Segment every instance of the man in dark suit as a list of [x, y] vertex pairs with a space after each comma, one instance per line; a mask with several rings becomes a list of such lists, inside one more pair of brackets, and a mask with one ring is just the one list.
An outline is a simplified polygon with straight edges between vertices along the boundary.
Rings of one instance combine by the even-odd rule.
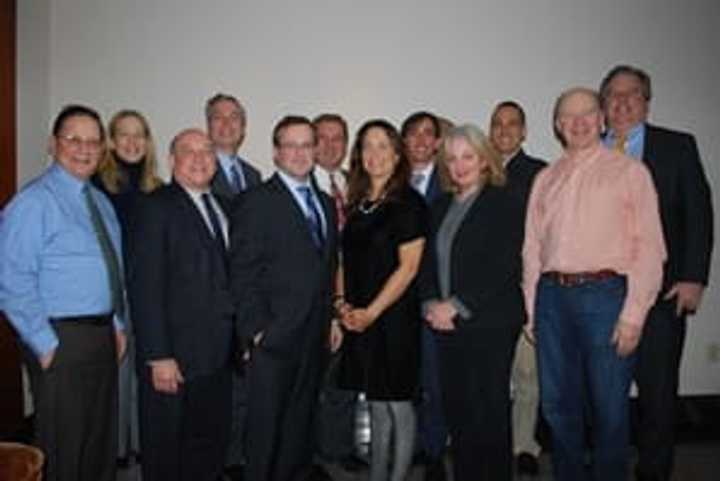
[[[211, 189], [214, 195], [223, 199], [230, 205], [234, 204], [240, 194], [261, 183], [261, 175], [251, 164], [237, 154], [244, 140], [247, 123], [247, 113], [241, 102], [234, 96], [223, 93], [219, 93], [207, 100], [205, 110], [208, 134], [214, 146], [218, 167], [211, 183]], [[245, 381], [241, 373], [233, 371], [233, 390], [231, 436], [226, 461], [226, 474], [232, 479], [242, 479], [242, 466], [245, 462], [243, 450], [243, 434], [245, 426], [247, 395]]]
[[663, 288], [649, 314], [643, 330], [635, 376], [640, 411], [638, 440], [639, 456], [636, 472], [638, 480], [668, 480], [672, 476], [674, 431], [680, 360], [686, 331], [686, 316], [694, 314], [698, 307], [708, 279], [713, 240], [713, 213], [710, 190], [702, 165], [694, 137], [688, 134], [657, 127], [647, 122], [652, 83], [646, 72], [631, 66], [621, 65], [615, 67], [604, 77], [600, 88], [608, 128], [604, 143], [643, 161], [651, 172], [659, 198], [660, 213], [668, 256], [664, 269]]
[[229, 223], [220, 205], [221, 199], [210, 193], [210, 183], [217, 167], [211, 140], [202, 130], [190, 129], [177, 134], [171, 145], [170, 161], [172, 166], [173, 182], [154, 191], [138, 209], [138, 222], [132, 240], [136, 248], [129, 274], [132, 313], [137, 337], [137, 366], [140, 383], [140, 421], [143, 458], [142, 473], [144, 481], [189, 480], [214, 480], [222, 473], [230, 423], [231, 382], [230, 368], [233, 322], [233, 307], [228, 286], [226, 254]]
[[[438, 371], [437, 350], [433, 332], [426, 323], [422, 323], [421, 348], [421, 371], [422, 403], [419, 408], [418, 427], [420, 443], [426, 464], [425, 479], [429, 481], [443, 481], [447, 478], [443, 457], [447, 441], [448, 431], [443, 413]], [[441, 127], [438, 119], [432, 112], [420, 111], [412, 114], [402, 123], [401, 134], [404, 142], [406, 154], [412, 169], [411, 184], [425, 199], [428, 205], [443, 191], [435, 158], [441, 142]]]
[[217, 156], [218, 168], [216, 173], [212, 180], [211, 187], [214, 195], [233, 199], [240, 193], [261, 183], [261, 176], [259, 171], [238, 155], [238, 151], [244, 140], [247, 122], [247, 115], [244, 107], [236, 97], [222, 93], [218, 93], [209, 99], [206, 104], [205, 111], [207, 123], [208, 134], [213, 144]]
[[[247, 348], [248, 413], [246, 435], [247, 468], [246, 479], [253, 481], [287, 481], [305, 478], [310, 472], [314, 445], [312, 425], [322, 367], [323, 351], [326, 347], [332, 316], [332, 296], [337, 250], [336, 218], [332, 200], [314, 188], [311, 181], [315, 136], [312, 124], [304, 117], [289, 116], [282, 119], [273, 130], [273, 159], [279, 171], [268, 181], [245, 195], [233, 214], [231, 238], [231, 284], [238, 317], [238, 337]], [[336, 324], [331, 331], [339, 337], [339, 329]]]
[[[535, 476], [539, 473], [538, 458], [541, 448], [534, 437], [538, 413], [539, 393], [535, 344], [525, 335], [520, 335], [517, 343], [511, 377], [513, 392], [512, 422], [513, 426], [513, 451], [518, 473]], [[544, 161], [528, 156], [521, 147], [527, 135], [525, 111], [518, 103], [508, 100], [500, 103], [496, 106], [491, 117], [490, 128], [490, 139], [493, 146], [503, 158], [507, 179], [506, 189], [520, 204], [518, 211], [523, 216], [519, 225], [524, 227], [527, 202], [532, 182], [541, 169], [547, 165]]]

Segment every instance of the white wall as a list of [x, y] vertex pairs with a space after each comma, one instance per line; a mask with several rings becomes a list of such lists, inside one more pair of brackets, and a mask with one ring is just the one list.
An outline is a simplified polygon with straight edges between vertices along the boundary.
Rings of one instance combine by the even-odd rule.
[[[343, 112], [354, 130], [369, 117], [382, 116], [398, 123], [413, 110], [428, 108], [459, 122], [472, 121], [485, 125], [492, 105], [510, 96], [527, 107], [530, 133], [528, 151], [552, 159], [560, 150], [551, 135], [550, 116], [552, 103], [561, 90], [577, 83], [596, 87], [602, 75], [616, 63], [632, 63], [646, 68], [653, 77], [655, 92], [651, 115], [655, 122], [696, 133], [711, 184], [719, 185], [720, 138], [717, 134], [720, 117], [720, 63], [718, 59], [720, 3], [707, 0], [608, 0], [601, 2], [586, 0], [405, 1], [276, 1], [258, 2], [231, 0], [204, 2], [184, 0], [35, 0], [19, 2], [19, 123], [20, 181], [37, 174], [51, 116], [66, 102], [83, 102], [96, 106], [106, 118], [119, 108], [134, 107], [144, 111], [151, 121], [163, 156], [172, 135], [183, 127], [203, 124], [203, 101], [218, 90], [234, 93], [243, 99], [249, 112], [249, 133], [242, 151], [266, 172], [270, 172], [270, 130], [279, 117], [290, 112], [312, 116], [323, 111]], [[716, 286], [707, 291], [702, 311], [691, 321], [684, 363], [682, 390], [687, 393], [720, 393], [720, 364], [709, 361], [709, 350], [720, 344], [719, 301]], [[720, 269], [715, 255], [713, 284], [717, 282]], [[720, 208], [717, 186], [713, 202]]]

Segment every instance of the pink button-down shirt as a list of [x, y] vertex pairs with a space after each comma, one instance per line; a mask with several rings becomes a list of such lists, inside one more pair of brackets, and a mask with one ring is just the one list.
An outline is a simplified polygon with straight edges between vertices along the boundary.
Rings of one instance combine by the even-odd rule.
[[591, 149], [570, 155], [566, 153], [558, 160], [539, 174], [534, 184], [529, 201], [523, 255], [523, 286], [529, 322], [534, 322], [536, 286], [541, 273], [555, 271], [566, 273], [588, 272], [611, 269], [627, 277], [627, 294], [619, 318], [641, 327], [648, 310], [655, 300], [661, 286], [663, 267], [666, 253], [658, 207], [657, 195], [649, 171], [641, 162], [599, 144]]

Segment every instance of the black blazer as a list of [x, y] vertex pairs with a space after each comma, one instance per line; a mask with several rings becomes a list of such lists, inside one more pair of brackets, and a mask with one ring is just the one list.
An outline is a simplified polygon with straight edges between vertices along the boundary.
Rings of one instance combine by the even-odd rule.
[[136, 212], [138, 219], [131, 238], [133, 254], [129, 271], [129, 285], [131, 314], [137, 338], [137, 366], [141, 371], [149, 359], [175, 358], [185, 378], [210, 372], [228, 363], [232, 346], [233, 308], [229, 292], [226, 260], [213, 238], [201, 214], [186, 191], [175, 182], [158, 189], [144, 198]]
[[[211, 189], [213, 194], [226, 200], [233, 200], [237, 195], [232, 186], [223, 169], [218, 163], [218, 168], [211, 182]], [[239, 159], [239, 163], [246, 185], [246, 191], [261, 184], [262, 180], [259, 171], [243, 159]]]
[[443, 189], [440, 181], [437, 163], [433, 169], [430, 178], [428, 182], [428, 186], [424, 196], [425, 200], [428, 205], [432, 203], [433, 201], [443, 193]]
[[[524, 205], [506, 188], [487, 185], [482, 190], [465, 216], [455, 236], [451, 251], [451, 283], [450, 294], [455, 296], [473, 313], [470, 319], [456, 319], [458, 326], [492, 327], [519, 326], [525, 322], [523, 298], [520, 286], [521, 270], [521, 257]], [[452, 194], [445, 193], [435, 201], [430, 210], [431, 231], [425, 249], [419, 281], [422, 300], [439, 299], [440, 295], [437, 273], [437, 256], [436, 245], [437, 233], [453, 199]]]
[[[514, 196], [526, 207], [530, 191], [536, 175], [548, 164], [545, 161], [529, 156], [521, 149], [507, 164], [505, 169], [507, 176], [507, 184], [505, 188]], [[525, 216], [523, 213], [523, 221]]]
[[320, 252], [314, 244], [304, 214], [279, 176], [275, 174], [265, 183], [244, 195], [232, 214], [231, 229], [231, 288], [237, 312], [238, 338], [248, 347], [254, 335], [263, 330], [262, 347], [277, 357], [292, 357], [299, 354], [300, 348], [310, 336], [325, 339], [332, 316], [332, 289], [337, 260], [337, 246], [336, 215], [332, 198], [321, 192], [315, 192], [321, 202], [327, 227], [324, 247]]
[[695, 139], [692, 135], [658, 127], [648, 124], [646, 128], [643, 158], [652, 175], [659, 198], [660, 213], [668, 257], [664, 273], [664, 290], [677, 281], [689, 281], [707, 284], [713, 243], [713, 211], [710, 190], [700, 159]]

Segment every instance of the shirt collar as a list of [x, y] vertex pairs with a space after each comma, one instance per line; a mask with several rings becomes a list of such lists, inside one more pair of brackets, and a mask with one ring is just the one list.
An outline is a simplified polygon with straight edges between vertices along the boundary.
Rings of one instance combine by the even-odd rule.
[[[626, 136], [626, 142], [631, 142], [643, 133], [645, 129], [645, 122], [641, 122], [636, 125], [632, 127]], [[616, 131], [613, 129], [608, 129], [606, 134], [606, 138], [613, 141], [616, 139]]]
[[82, 181], [84, 180], [79, 179], [68, 172], [60, 163], [55, 160], [50, 168], [50, 173], [63, 187], [79, 194], [82, 192], [85, 187], [91, 185], [88, 180]]

